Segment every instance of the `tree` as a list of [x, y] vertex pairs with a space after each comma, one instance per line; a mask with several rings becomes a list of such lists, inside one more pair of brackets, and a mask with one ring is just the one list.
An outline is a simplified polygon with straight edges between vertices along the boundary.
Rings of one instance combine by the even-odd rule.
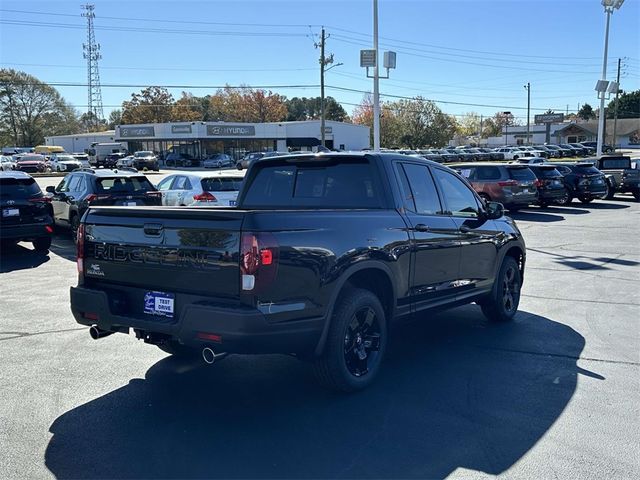
[[[399, 146], [398, 141], [397, 129], [398, 121], [395, 113], [388, 105], [383, 103], [381, 107], [380, 130], [381, 146], [388, 148]], [[370, 129], [370, 145], [373, 145], [373, 102], [370, 94], [365, 94], [360, 104], [354, 108], [352, 119], [353, 123], [368, 126]]]
[[[640, 118], [640, 90], [636, 90], [631, 92], [623, 92], [619, 95], [618, 102], [618, 118]], [[607, 115], [609, 118], [613, 118], [615, 111], [615, 99], [609, 102], [607, 109]]]
[[109, 129], [115, 129], [116, 126], [122, 124], [122, 110], [120, 109], [116, 109], [112, 111], [111, 112], [108, 119], [108, 125]]
[[122, 116], [122, 124], [164, 123], [171, 121], [172, 115], [172, 109], [174, 101], [173, 97], [166, 88], [153, 86], [145, 89], [138, 93], [131, 94], [131, 100], [122, 102], [123, 111]]
[[[321, 113], [321, 97], [301, 98], [295, 97], [286, 101], [287, 111], [287, 121], [298, 121], [320, 119]], [[349, 117], [347, 113], [344, 109], [333, 97], [327, 96], [325, 99], [325, 119], [336, 121], [350, 121]]]
[[78, 128], [77, 114], [73, 108], [68, 104], [55, 89], [27, 73], [10, 69], [0, 69], [0, 143], [18, 146], [33, 146], [44, 143], [44, 136], [76, 133]]
[[587, 121], [592, 118], [595, 118], [595, 113], [591, 105], [587, 103], [586, 103], [582, 105], [582, 107], [578, 110], [577, 115], [578, 117], [586, 121]]
[[185, 122], [202, 121], [203, 117], [201, 104], [191, 93], [183, 92], [181, 98], [176, 101], [172, 107], [171, 112], [171, 121], [178, 122]]
[[81, 115], [79, 119], [79, 125], [80, 129], [84, 132], [98, 132], [102, 131], [107, 130], [108, 126], [106, 121], [97, 119], [93, 112], [89, 111]]
[[467, 137], [477, 135], [480, 131], [480, 115], [475, 112], [468, 112], [461, 117], [457, 122], [456, 134]]

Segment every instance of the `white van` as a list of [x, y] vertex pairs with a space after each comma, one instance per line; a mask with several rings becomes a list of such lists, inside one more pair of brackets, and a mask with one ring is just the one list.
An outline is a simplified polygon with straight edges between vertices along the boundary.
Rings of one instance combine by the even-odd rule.
[[127, 150], [126, 145], [122, 143], [92, 143], [90, 148], [86, 152], [89, 156], [89, 163], [94, 167], [106, 166], [105, 163], [106, 157], [112, 154], [122, 153], [126, 154]]

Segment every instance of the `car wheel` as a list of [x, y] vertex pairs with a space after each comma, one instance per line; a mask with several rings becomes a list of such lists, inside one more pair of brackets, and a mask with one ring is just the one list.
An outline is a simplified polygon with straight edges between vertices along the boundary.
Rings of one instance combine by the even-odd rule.
[[72, 239], [74, 243], [77, 243], [77, 238], [78, 230], [80, 223], [80, 219], [78, 214], [72, 214], [70, 221], [70, 226]]
[[615, 189], [608, 181], [606, 184], [606, 193], [604, 198], [608, 200], [612, 200], [614, 198], [615, 194]]
[[560, 204], [565, 206], [569, 206], [572, 202], [573, 200], [573, 196], [569, 190], [566, 190], [566, 194], [563, 198], [562, 196], [561, 199]]
[[198, 349], [190, 348], [180, 344], [178, 342], [171, 340], [167, 341], [162, 343], [157, 344], [157, 347], [164, 352], [176, 357], [181, 358], [194, 358], [198, 356]]
[[593, 198], [587, 197], [582, 197], [579, 199], [582, 204], [588, 204], [592, 202], [593, 200]]
[[314, 371], [319, 382], [325, 387], [342, 392], [351, 392], [363, 389], [373, 382], [379, 371], [386, 348], [387, 338], [387, 328], [384, 310], [377, 296], [368, 290], [360, 289], [350, 289], [347, 293], [342, 295], [333, 313], [324, 352], [314, 363]]
[[635, 200], [640, 202], [640, 189], [637, 189], [633, 191], [633, 196]]
[[217, 163], [217, 168], [221, 168], [222, 167], [222, 163], [223, 162], [219, 161]]
[[512, 320], [518, 308], [520, 298], [521, 278], [517, 262], [513, 257], [507, 256], [504, 259], [495, 282], [491, 293], [488, 298], [480, 302], [480, 305], [483, 313], [490, 321], [499, 322], [504, 322]]
[[48, 252], [49, 249], [51, 245], [52, 241], [51, 237], [47, 236], [48, 237], [40, 237], [35, 239], [32, 243], [34, 248], [36, 252], [44, 253]]
[[519, 157], [516, 155], [514, 155], [513, 158], [513, 160], [517, 160]]

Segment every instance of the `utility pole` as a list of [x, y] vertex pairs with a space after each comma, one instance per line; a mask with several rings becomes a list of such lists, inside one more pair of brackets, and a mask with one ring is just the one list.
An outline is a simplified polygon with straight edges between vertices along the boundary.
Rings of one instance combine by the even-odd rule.
[[616, 149], [617, 141], [617, 128], [618, 106], [618, 101], [620, 89], [620, 78], [621, 64], [621, 60], [619, 57], [617, 68], [617, 76], [616, 83], [617, 85], [616, 90], [614, 112], [614, 116], [613, 139], [613, 144], [612, 146], [615, 152]]
[[321, 38], [320, 42], [314, 44], [316, 48], [320, 48], [320, 57], [319, 61], [320, 65], [320, 78], [321, 102], [320, 106], [321, 114], [320, 118], [321, 122], [321, 146], [325, 148], [325, 90], [324, 92], [325, 84], [324, 79], [325, 73], [333, 67], [342, 65], [342, 63], [338, 63], [327, 69], [327, 65], [333, 64], [335, 55], [331, 54], [328, 56], [325, 55], [325, 48], [326, 40], [330, 36], [325, 34], [324, 26], [321, 31]]
[[528, 82], [524, 87], [527, 91], [527, 145], [531, 144], [530, 143], [530, 83]]
[[379, 89], [379, 65], [378, 32], [378, 0], [373, 0], [373, 37], [376, 63], [374, 69], [374, 90], [373, 94], [374, 108], [373, 128], [374, 130], [374, 152], [380, 152], [380, 112]]
[[482, 140], [483, 126], [483, 116], [481, 113], [480, 120], [480, 126], [479, 137], [479, 141], [478, 143], [480, 144]]

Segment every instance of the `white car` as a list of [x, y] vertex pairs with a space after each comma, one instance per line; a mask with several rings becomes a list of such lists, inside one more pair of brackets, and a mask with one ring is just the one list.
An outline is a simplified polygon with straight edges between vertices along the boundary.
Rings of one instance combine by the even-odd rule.
[[505, 160], [517, 160], [518, 158], [539, 156], [541, 155], [534, 155], [534, 153], [526, 150], [523, 150], [519, 147], [501, 147], [494, 150], [499, 153], [503, 153]]
[[549, 156], [548, 152], [541, 150], [534, 148], [536, 147], [526, 146], [520, 146], [522, 147], [517, 147], [522, 151], [526, 151], [532, 153], [534, 157], [540, 157], [545, 158]]
[[134, 167], [135, 158], [133, 155], [129, 155], [119, 159], [116, 164], [117, 169], [118, 168], [128, 167], [130, 168]]
[[162, 205], [167, 206], [234, 206], [246, 171], [226, 170], [227, 171], [203, 172], [187, 172], [170, 175], [163, 179], [157, 186], [162, 196]]
[[4, 155], [0, 156], [0, 171], [6, 171], [15, 170], [17, 165], [17, 164], [13, 159], [11, 156], [7, 156]]
[[72, 156], [81, 163], [82, 167], [85, 168], [91, 168], [91, 167], [88, 154], [84, 153], [72, 153], [71, 156]]
[[69, 172], [79, 168], [83, 168], [82, 162], [78, 160], [69, 154], [52, 154], [49, 159], [49, 166], [52, 171], [61, 172]]

